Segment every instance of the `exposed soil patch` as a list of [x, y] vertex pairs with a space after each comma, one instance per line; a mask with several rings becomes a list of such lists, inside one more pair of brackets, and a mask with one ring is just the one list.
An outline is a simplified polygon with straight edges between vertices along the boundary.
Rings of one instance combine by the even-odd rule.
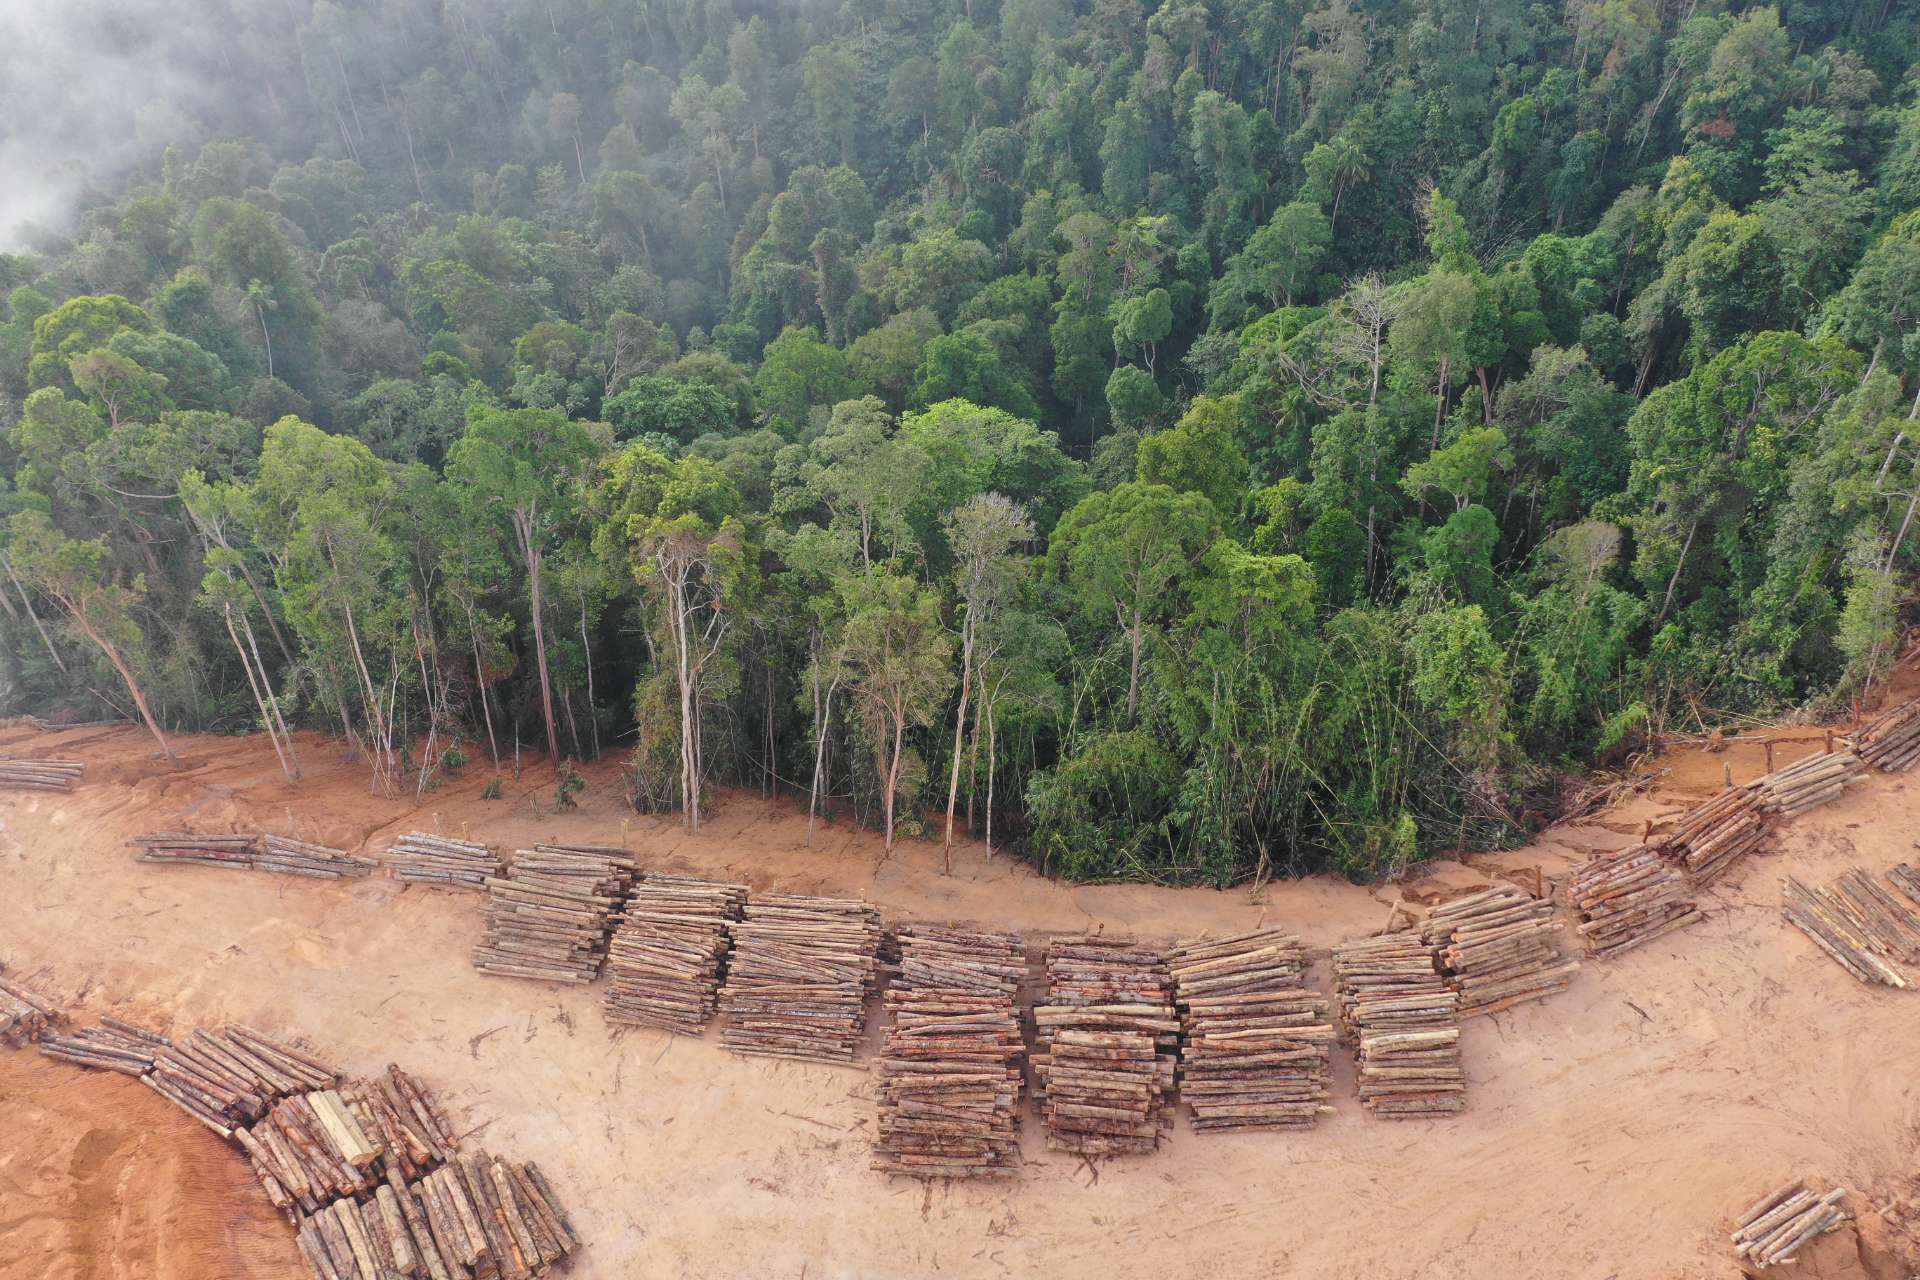
[[[74, 795], [0, 795], [0, 957], [59, 996], [165, 1026], [234, 1019], [309, 1037], [355, 1073], [401, 1062], [479, 1132], [469, 1141], [536, 1159], [556, 1183], [587, 1245], [572, 1273], [587, 1280], [640, 1277], [1154, 1276], [1470, 1277], [1520, 1275], [1662, 1279], [1733, 1276], [1723, 1224], [1761, 1190], [1800, 1173], [1853, 1187], [1865, 1257], [1883, 1259], [1911, 1248], [1920, 995], [1859, 987], [1778, 917], [1780, 870], [1824, 877], [1856, 862], [1876, 870], [1914, 856], [1917, 781], [1873, 777], [1705, 893], [1706, 922], [1581, 973], [1564, 996], [1469, 1023], [1463, 1045], [1471, 1103], [1458, 1118], [1392, 1123], [1366, 1118], [1337, 1072], [1338, 1112], [1307, 1133], [1200, 1137], [1180, 1127], [1156, 1156], [1091, 1165], [1045, 1151], [1037, 1121], [1026, 1122], [1024, 1176], [1007, 1184], [924, 1188], [867, 1169], [874, 1110], [866, 1070], [735, 1059], [716, 1043], [604, 1027], [597, 988], [563, 989], [477, 974], [467, 956], [483, 925], [480, 897], [375, 879], [337, 883], [134, 862], [123, 840], [154, 828], [267, 829], [356, 850], [418, 827], [514, 846], [545, 839], [629, 843], [650, 867], [740, 879], [759, 887], [868, 896], [893, 920], [958, 921], [1034, 931], [1104, 930], [1157, 939], [1283, 923], [1317, 948], [1381, 927], [1404, 903], [1436, 901], [1497, 877], [1554, 876], [1595, 847], [1618, 847], [1719, 780], [1722, 755], [1687, 752], [1665, 786], [1514, 853], [1441, 864], [1407, 886], [1358, 887], [1322, 877], [1233, 892], [1055, 884], [969, 843], [943, 877], [937, 845], [904, 845], [888, 858], [869, 834], [823, 825], [809, 849], [804, 811], [735, 793], [698, 836], [624, 808], [609, 764], [594, 768], [579, 812], [553, 815], [551, 771], [531, 769], [496, 802], [479, 798], [492, 773], [476, 768], [419, 804], [367, 795], [364, 773], [320, 737], [300, 738], [309, 781], [289, 788], [263, 740], [184, 739], [182, 764], [164, 768], [134, 731], [67, 735], [91, 770]], [[0, 1053], [0, 1277], [287, 1277], [300, 1275], [291, 1244], [233, 1154], [134, 1081]], [[0, 750], [66, 751], [63, 735], [6, 730]]]

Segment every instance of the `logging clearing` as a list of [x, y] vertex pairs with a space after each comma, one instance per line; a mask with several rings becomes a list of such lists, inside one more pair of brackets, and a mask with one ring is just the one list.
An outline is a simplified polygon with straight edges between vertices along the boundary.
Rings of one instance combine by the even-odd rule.
[[[1666, 841], [1725, 787], [1640, 796], [1526, 849], [1374, 889], [1396, 904], [1388, 919], [1368, 890], [1315, 879], [1237, 894], [1124, 886], [1067, 890], [958, 840], [948, 877], [939, 844], [882, 843], [829, 825], [807, 847], [805, 812], [729, 794], [692, 838], [670, 816], [631, 824], [591, 776], [579, 813], [551, 813], [542, 774], [496, 803], [455, 787], [424, 811], [372, 796], [305, 742], [308, 780], [331, 804], [297, 811], [304, 846], [387, 864], [341, 879], [180, 873], [127, 856], [126, 843], [159, 831], [163, 843], [285, 830], [292, 790], [263, 738], [243, 765], [183, 738], [193, 777], [183, 785], [144, 759], [125, 785], [1, 802], [0, 877], [54, 875], [3, 979], [24, 992], [73, 992], [82, 980], [144, 994], [119, 1025], [46, 1008], [41, 1067], [134, 1086], [218, 1148], [210, 1126], [255, 1138], [301, 1232], [286, 1228], [287, 1268], [359, 1243], [400, 1271], [383, 1186], [403, 1227], [407, 1206], [385, 1175], [369, 1179], [336, 1144], [329, 1169], [352, 1193], [320, 1205], [311, 1166], [282, 1129], [337, 1143], [313, 1095], [335, 1093], [367, 1142], [393, 1150], [432, 1240], [431, 1193], [453, 1179], [477, 1214], [482, 1191], [380, 1084], [395, 1058], [452, 1114], [484, 1111], [487, 1133], [468, 1140], [488, 1185], [532, 1159], [551, 1181], [582, 1242], [570, 1275], [621, 1276], [682, 1249], [694, 1276], [805, 1259], [878, 1275], [900, 1249], [922, 1270], [1007, 1210], [1021, 1217], [1006, 1244], [1025, 1266], [1092, 1258], [1111, 1275], [1144, 1275], [1172, 1257], [1143, 1237], [1123, 1249], [1072, 1224], [1115, 1188], [1140, 1206], [1130, 1223], [1304, 1161], [1361, 1162], [1302, 1195], [1302, 1213], [1329, 1216], [1363, 1169], [1410, 1205], [1421, 1199], [1417, 1169], [1496, 1141], [1512, 1149], [1456, 1207], [1485, 1228], [1545, 1216], [1572, 1234], [1548, 1253], [1576, 1275], [1575, 1249], [1626, 1259], [1564, 1214], [1570, 1184], [1527, 1097], [1582, 1112], [1588, 1090], [1632, 1088], [1673, 1132], [1661, 1140], [1690, 1173], [1633, 1220], [1683, 1264], [1629, 1275], [1708, 1274], [1717, 1235], [1786, 1164], [1860, 1191], [1894, 1155], [1852, 1117], [1898, 1103], [1894, 1082], [1808, 1081], [1798, 1057], [1751, 1023], [1755, 1057], [1723, 1036], [1695, 1043], [1684, 1019], [1708, 973], [1719, 988], [1768, 981], [1823, 1019], [1891, 1026], [1825, 952], [1778, 916], [1725, 909], [1773, 890], [1782, 873], [1841, 894], [1887, 928], [1911, 902], [1904, 811], [1870, 775], [1818, 811], [1768, 822], [1766, 841], [1701, 885]], [[547, 874], [538, 903], [588, 915], [584, 953], [567, 914], [564, 958], [600, 970], [598, 981], [497, 982], [467, 959], [496, 932], [495, 885]], [[1831, 1115], [1825, 1143], [1784, 1134], [1732, 1161], [1721, 1138], [1746, 1113], [1739, 1102], [1669, 1108], [1697, 1075], [1727, 1062]], [[1589, 861], [1652, 877], [1631, 929], [1690, 913], [1691, 926], [1603, 955], [1586, 946], [1574, 892]], [[250, 1027], [294, 1025], [339, 1048], [293, 1095], [224, 1081]], [[1251, 1259], [1278, 1244], [1330, 1276], [1362, 1275], [1374, 1245], [1336, 1246], [1309, 1230], [1229, 1215], [1224, 1237]], [[895, 1214], [885, 1189], [899, 1173], [964, 1189], [939, 1223]], [[139, 901], [140, 935], [49, 933], [43, 920], [114, 919]], [[696, 1202], [784, 1222], [780, 1243], [739, 1234]], [[1844, 859], [1806, 843], [1826, 812], [1856, 827]], [[1462, 1247], [1451, 1218], [1401, 1233], [1420, 1253]], [[212, 948], [226, 959], [196, 994], [181, 979]], [[727, 995], [740, 954], [751, 959], [737, 1025]], [[1523, 1258], [1482, 1234], [1474, 1265]], [[167, 1024], [203, 1027], [161, 1047], [139, 1033]], [[809, 1234], [822, 1212], [851, 1224], [827, 1243]], [[1420, 1125], [1415, 1163], [1384, 1135]], [[62, 811], [92, 814], [84, 840], [56, 820]], [[1740, 787], [1763, 776], [1756, 751], [1740, 758]], [[249, 1197], [269, 1195], [241, 1147]], [[130, 1077], [166, 1080], [193, 1109]], [[660, 1174], [627, 1173], [637, 1149]], [[1856, 867], [1887, 893], [1861, 897]], [[1672, 1065], [1682, 1043], [1699, 1065]]]

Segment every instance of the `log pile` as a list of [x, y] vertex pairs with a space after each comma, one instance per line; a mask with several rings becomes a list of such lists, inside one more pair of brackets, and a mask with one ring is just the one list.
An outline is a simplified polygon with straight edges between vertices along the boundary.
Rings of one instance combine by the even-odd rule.
[[1157, 1145], [1160, 1129], [1171, 1124], [1180, 1026], [1173, 1003], [1172, 977], [1164, 955], [1151, 949], [1097, 937], [1073, 937], [1053, 941], [1046, 952], [1046, 990], [1035, 1010], [1036, 1042], [1033, 1063], [1049, 1148], [1084, 1155], [1151, 1153]]
[[417, 1181], [409, 1182], [390, 1167], [372, 1194], [363, 1200], [341, 1199], [298, 1219], [296, 1241], [316, 1280], [383, 1280], [395, 1276], [440, 1280], [541, 1277], [577, 1250], [578, 1241], [546, 1179], [532, 1163], [518, 1164], [478, 1152], [459, 1157]]
[[[98, 1026], [42, 1040], [43, 1053], [81, 1065], [132, 1074], [243, 1150], [265, 1194], [296, 1226], [296, 1242], [315, 1280], [516, 1280], [543, 1276], [578, 1250], [578, 1240], [547, 1180], [533, 1164], [515, 1164], [481, 1153], [461, 1154], [449, 1121], [422, 1086], [394, 1065], [373, 1081], [343, 1084], [335, 1070], [306, 1052], [237, 1023], [216, 1033], [198, 1029], [177, 1042], [109, 1017]], [[0, 978], [0, 1034], [43, 1035], [60, 1018], [47, 1003]]]
[[378, 864], [372, 859], [355, 856], [338, 849], [270, 834], [262, 837], [251, 866], [257, 870], [322, 879], [356, 878], [370, 875]]
[[1618, 954], [1701, 919], [1684, 874], [1664, 861], [1655, 847], [1643, 845], [1618, 851], [1597, 853], [1576, 869], [1568, 889], [1569, 903], [1579, 918], [1576, 927], [1590, 954], [1597, 957]]
[[39, 1047], [43, 1054], [72, 1064], [140, 1076], [152, 1069], [161, 1050], [171, 1046], [165, 1037], [106, 1016], [99, 1025], [81, 1029], [70, 1035], [50, 1034], [41, 1040]]
[[589, 983], [599, 974], [613, 920], [633, 880], [635, 863], [624, 851], [593, 847], [543, 845], [517, 852], [506, 875], [486, 878], [489, 897], [485, 939], [474, 949], [474, 965], [483, 972], [498, 975], [577, 983]]
[[0, 789], [48, 791], [66, 793], [71, 791], [85, 769], [85, 763], [77, 760], [13, 756], [0, 756]]
[[1345, 943], [1334, 948], [1333, 961], [1342, 1021], [1356, 1049], [1358, 1091], [1363, 1106], [1374, 1115], [1398, 1118], [1451, 1114], [1465, 1109], [1465, 1076], [1459, 1060], [1458, 995], [1447, 987], [1421, 937], [1409, 932]]
[[502, 868], [498, 852], [483, 844], [420, 832], [402, 835], [385, 852], [383, 859], [393, 870], [395, 877], [406, 882], [438, 884], [456, 888], [484, 890], [489, 879], [499, 875]]
[[186, 1037], [155, 1048], [153, 1067], [141, 1080], [223, 1137], [232, 1137], [234, 1131], [263, 1117], [277, 1100], [308, 1091], [332, 1088], [339, 1073], [318, 1059], [237, 1023], [217, 1033], [198, 1028]]
[[1842, 1206], [1847, 1190], [1838, 1187], [1820, 1196], [1811, 1191], [1803, 1180], [1796, 1180], [1759, 1199], [1740, 1217], [1730, 1238], [1737, 1257], [1757, 1270], [1793, 1261], [1795, 1252], [1819, 1236], [1835, 1229], [1851, 1216]]
[[290, 1095], [280, 1101], [251, 1128], [236, 1129], [234, 1137], [246, 1151], [271, 1202], [290, 1214], [313, 1214], [338, 1197], [374, 1194], [387, 1169], [412, 1182], [451, 1160], [456, 1146], [446, 1119], [424, 1088], [392, 1064], [385, 1074], [369, 1082]]
[[357, 1087], [356, 1093], [363, 1101], [387, 1148], [390, 1163], [397, 1163], [404, 1177], [413, 1179], [450, 1159], [456, 1145], [453, 1127], [429, 1091], [395, 1064], [388, 1064], [383, 1075]]
[[283, 1097], [251, 1127], [237, 1127], [232, 1135], [248, 1153], [259, 1181], [276, 1207], [310, 1213], [339, 1198], [372, 1193], [380, 1180], [379, 1162], [387, 1150], [369, 1131], [377, 1132], [369, 1117], [367, 1123], [341, 1090], [323, 1089]]
[[654, 1026], [686, 1034], [699, 1035], [714, 1014], [728, 950], [730, 922], [740, 919], [748, 894], [746, 886], [648, 873], [632, 889], [609, 945], [607, 963], [609, 982], [603, 1013], [609, 1023]]
[[1766, 811], [1756, 786], [1728, 788], [1686, 814], [1674, 830], [1655, 842], [1667, 857], [1686, 869], [1700, 886], [1713, 882], [1738, 860], [1758, 847], [1767, 832]]
[[1336, 1034], [1325, 997], [1302, 986], [1306, 955], [1298, 939], [1280, 930], [1264, 930], [1225, 939], [1183, 941], [1168, 955], [1184, 1042], [1179, 1073], [1180, 1096], [1192, 1108], [1194, 1130], [1223, 1132], [1311, 1126], [1329, 1107], [1330, 1046]]
[[0, 1043], [15, 1047], [39, 1041], [65, 1021], [65, 1016], [51, 1001], [19, 983], [0, 976]]
[[885, 995], [892, 1017], [879, 1064], [879, 1127], [871, 1166], [877, 1170], [926, 1178], [990, 1177], [1012, 1174], [1019, 1164], [1018, 1131], [1023, 1041], [1016, 996], [1027, 966], [1021, 939], [1008, 934], [916, 926], [899, 930], [901, 978]]
[[1760, 808], [1768, 814], [1789, 818], [1830, 802], [1841, 795], [1846, 785], [1866, 772], [1867, 764], [1851, 751], [1818, 752], [1750, 783]]
[[1537, 898], [1515, 886], [1505, 884], [1437, 906], [1424, 922], [1422, 935], [1446, 984], [1459, 994], [1461, 1017], [1495, 1012], [1566, 990], [1580, 962], [1561, 953], [1558, 936], [1562, 928], [1550, 900]]
[[174, 863], [233, 867], [243, 869], [250, 867], [259, 848], [259, 838], [254, 835], [221, 835], [174, 832], [156, 832], [136, 837], [126, 843], [140, 850], [135, 861], [147, 863]]
[[852, 1061], [863, 1033], [866, 1000], [876, 981], [882, 928], [877, 910], [862, 901], [809, 896], [767, 894], [749, 896], [741, 919], [728, 924], [733, 949], [719, 1006], [726, 1019], [721, 1042], [736, 1053], [831, 1062]]
[[1888, 710], [1864, 725], [1847, 740], [1849, 748], [1866, 764], [1885, 772], [1904, 771], [1920, 760], [1920, 699], [1915, 699]]
[[1907, 864], [1898, 864], [1887, 871], [1888, 878], [1914, 903], [1920, 904], [1920, 869]]
[[324, 846], [274, 835], [210, 835], [161, 831], [133, 838], [127, 844], [141, 851], [135, 859], [141, 862], [221, 866], [324, 879], [354, 878], [370, 875], [377, 862]]
[[1784, 917], [1859, 981], [1905, 989], [1913, 983], [1907, 967], [1920, 959], [1920, 919], [1864, 872], [1855, 868], [1825, 887], [1810, 887], [1792, 876], [1782, 879]]

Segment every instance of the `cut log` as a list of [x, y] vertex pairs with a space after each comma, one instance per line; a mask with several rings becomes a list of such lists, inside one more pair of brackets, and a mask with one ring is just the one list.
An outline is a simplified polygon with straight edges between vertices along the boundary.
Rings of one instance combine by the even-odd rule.
[[1376, 1116], [1403, 1118], [1451, 1114], [1464, 1109], [1466, 1081], [1459, 1054], [1459, 994], [1447, 987], [1428, 944], [1416, 933], [1406, 932], [1342, 943], [1333, 949], [1335, 983], [1342, 1025], [1356, 1052], [1356, 1083], [1363, 1107]]
[[794, 895], [756, 894], [748, 896], [742, 919], [728, 923], [732, 952], [719, 1002], [724, 1019], [721, 1042], [735, 1053], [827, 1062], [852, 1061], [863, 1033], [866, 1002], [877, 980], [881, 927], [877, 909], [862, 901]]
[[647, 873], [632, 889], [609, 944], [606, 969], [610, 978], [604, 1008], [608, 1023], [655, 1026], [686, 1034], [699, 1035], [715, 1012], [729, 946], [729, 925], [741, 918], [747, 897], [746, 886]]

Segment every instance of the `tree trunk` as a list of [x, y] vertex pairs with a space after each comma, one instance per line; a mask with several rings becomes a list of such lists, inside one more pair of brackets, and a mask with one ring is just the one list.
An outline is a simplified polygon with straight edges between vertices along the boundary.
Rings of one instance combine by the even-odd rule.
[[1137, 620], [1129, 630], [1130, 645], [1131, 649], [1127, 706], [1127, 723], [1131, 728], [1136, 716], [1140, 668], [1143, 643], [1143, 626]]
[[685, 575], [677, 566], [663, 565], [663, 573], [668, 585], [667, 605], [676, 651], [676, 671], [680, 706], [681, 782], [683, 797], [683, 823], [688, 830], [698, 830], [700, 825], [696, 717], [694, 690], [695, 674], [691, 658], [686, 599], [687, 585]]
[[254, 662], [260, 673], [269, 709], [285, 744], [288, 755], [293, 760], [293, 779], [299, 780], [302, 772], [297, 757], [293, 737], [281, 711], [266, 668], [260, 656], [256, 637], [247, 618], [242, 614], [241, 625]]
[[578, 733], [576, 716], [571, 699], [571, 689], [562, 692], [561, 705], [568, 722], [570, 738], [574, 747], [574, 759], [580, 759], [583, 754], [581, 739]]
[[986, 722], [987, 744], [987, 791], [985, 807], [985, 841], [987, 848], [987, 857], [990, 861], [994, 853], [993, 839], [993, 821], [996, 759], [995, 720], [992, 703], [988, 702], [984, 708]]
[[412, 175], [416, 185], [416, 190], [423, 204], [427, 200], [416, 157], [414, 143], [410, 125], [405, 122], [403, 117], [402, 124]]
[[251, 661], [241, 643], [239, 635], [233, 623], [231, 605], [223, 607], [223, 619], [237, 653], [240, 658], [265, 729], [284, 773], [290, 781], [295, 780], [296, 774], [282, 748], [281, 740], [274, 721], [269, 715], [265, 701]]
[[423, 683], [423, 693], [427, 700], [429, 719], [429, 734], [417, 773], [415, 801], [417, 805], [424, 795], [425, 788], [433, 770], [441, 712], [436, 703], [426, 661], [426, 646], [422, 643], [418, 626], [413, 627], [416, 645], [416, 659], [421, 671]]
[[265, 350], [267, 376], [271, 379], [274, 375], [273, 356], [270, 335], [266, 321], [264, 307], [256, 301], [256, 311], [263, 333], [263, 339]]
[[827, 737], [830, 730], [831, 700], [838, 683], [837, 678], [827, 689], [823, 700], [816, 689], [816, 750], [810, 798], [807, 840], [808, 847], [812, 846], [815, 816], [821, 790], [826, 757]]
[[774, 795], [776, 788], [776, 751], [774, 682], [775, 678], [773, 663], [770, 656], [764, 663], [765, 685], [765, 740], [766, 756], [763, 769], [763, 794], [770, 798]]
[[473, 652], [476, 674], [476, 691], [482, 706], [483, 716], [489, 739], [490, 750], [497, 774], [500, 768], [500, 760], [487, 690], [478, 639], [477, 629], [473, 625], [472, 612], [469, 608], [470, 633], [473, 638]]
[[77, 609], [68, 603], [68, 611], [87, 637], [100, 649], [123, 680], [145, 725], [158, 744], [164, 757], [170, 761], [177, 761], [177, 757], [156, 721], [134, 676], [117, 648], [111, 640], [97, 632]]
[[964, 728], [969, 707], [973, 666], [974, 620], [970, 608], [963, 630], [962, 660], [963, 664], [961, 688], [956, 715], [949, 792], [946, 814], [943, 853], [943, 873], [951, 874], [951, 851], [964, 740]]
[[985, 710], [989, 693], [983, 676], [982, 700], [979, 707], [975, 710], [968, 748], [968, 802], [966, 812], [966, 820], [969, 834], [978, 834], [979, 828], [975, 809], [978, 793], [978, 769], [982, 729], [982, 714]]
[[894, 842], [895, 808], [901, 758], [903, 753], [905, 724], [905, 708], [896, 708], [892, 710], [893, 738], [890, 763], [886, 775], [886, 792], [883, 798], [884, 812], [884, 829], [883, 850], [890, 855]]
[[67, 673], [67, 669], [37, 613], [32, 606], [31, 600], [14, 571], [9, 557], [0, 554], [0, 565], [4, 565], [8, 576], [16, 590], [28, 615], [54, 663], [63, 674]]
[[236, 553], [237, 566], [253, 593], [286, 664], [290, 666], [294, 663], [293, 654], [269, 606], [263, 590], [242, 557]]
[[352, 610], [350, 605], [343, 607], [352, 649], [365, 692], [369, 722], [370, 751], [374, 760], [373, 767], [375, 783], [384, 789], [388, 781], [387, 770], [389, 763], [390, 734], [381, 708], [379, 695], [372, 682], [360, 643]]
[[595, 701], [592, 668], [592, 659], [585, 597], [583, 593], [580, 600], [580, 629], [583, 647], [583, 656], [586, 678], [589, 716], [595, 759], [602, 754]]
[[1884, 571], [1891, 573], [1900, 548], [1904, 541], [1915, 514], [1916, 507], [1920, 507], [1920, 492], [1911, 497], [1903, 520], [1889, 549]]
[[1667, 585], [1660, 610], [1652, 624], [1653, 630], [1658, 630], [1668, 614], [1679, 579], [1682, 573], [1701, 520], [1696, 518], [1690, 528], [1674, 570]]
[[543, 553], [532, 542], [532, 511], [516, 511], [513, 516], [515, 530], [519, 539], [529, 574], [531, 613], [536, 649], [537, 666], [541, 690], [542, 706], [550, 757], [557, 763], [560, 758], [549, 671], [544, 638], [542, 576]]

